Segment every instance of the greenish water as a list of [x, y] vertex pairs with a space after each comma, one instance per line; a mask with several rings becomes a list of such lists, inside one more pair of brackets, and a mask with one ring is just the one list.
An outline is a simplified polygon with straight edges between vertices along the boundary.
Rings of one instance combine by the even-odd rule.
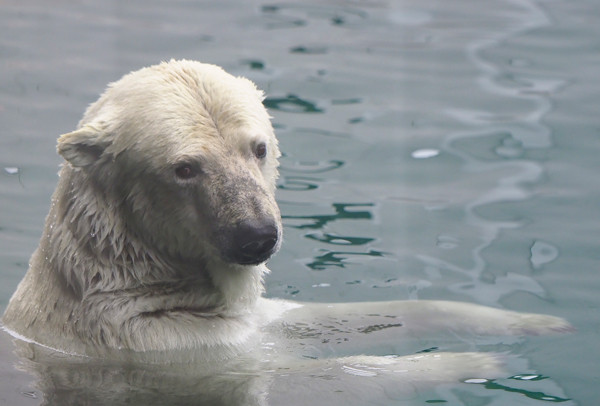
[[[597, 405], [600, 356], [600, 246], [600, 115], [600, 8], [593, 0], [389, 1], [310, 2], [206, 1], [61, 1], [52, 3], [8, 0], [0, 4], [0, 302], [1, 312], [22, 276], [39, 237], [60, 162], [54, 147], [57, 136], [74, 129], [86, 105], [95, 100], [106, 84], [131, 70], [171, 58], [189, 58], [222, 65], [230, 72], [249, 77], [265, 90], [283, 153], [278, 199], [285, 222], [285, 244], [269, 265], [273, 271], [266, 281], [268, 296], [307, 301], [352, 301], [406, 299], [451, 299], [560, 316], [572, 322], [579, 331], [568, 336], [531, 338], [500, 344], [474, 340], [467, 350], [502, 351], [519, 358], [517, 373], [497, 381], [465, 387], [438, 387], [435, 397], [393, 404], [503, 405], [540, 405], [549, 402], [577, 405]], [[38, 404], [43, 396], [24, 374], [13, 368], [9, 348], [0, 350], [1, 400], [14, 405]], [[428, 342], [421, 350], [447, 350], [455, 344]]]

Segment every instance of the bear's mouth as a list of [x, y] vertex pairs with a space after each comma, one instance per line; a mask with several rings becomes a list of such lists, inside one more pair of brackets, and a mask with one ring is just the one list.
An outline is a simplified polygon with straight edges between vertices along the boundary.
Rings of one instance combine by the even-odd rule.
[[258, 242], [254, 241], [247, 244], [242, 248], [242, 252], [235, 259], [238, 264], [243, 265], [257, 265], [264, 262], [268, 259], [275, 253], [278, 240], [276, 237], [268, 240]]

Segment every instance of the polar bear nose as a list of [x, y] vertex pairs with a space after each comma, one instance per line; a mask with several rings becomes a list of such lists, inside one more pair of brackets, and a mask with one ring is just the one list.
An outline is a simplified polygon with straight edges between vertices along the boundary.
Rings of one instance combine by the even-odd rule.
[[278, 229], [274, 224], [268, 223], [257, 224], [252, 222], [241, 222], [236, 229], [233, 236], [234, 250], [233, 255], [237, 263], [242, 264], [258, 264], [265, 261], [274, 253], [276, 245], [278, 241]]

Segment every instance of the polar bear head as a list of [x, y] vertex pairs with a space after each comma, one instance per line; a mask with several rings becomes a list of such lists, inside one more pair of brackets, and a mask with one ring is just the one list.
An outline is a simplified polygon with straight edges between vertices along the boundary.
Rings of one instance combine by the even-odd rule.
[[217, 257], [229, 264], [254, 265], [264, 262], [280, 247], [281, 225], [280, 214], [274, 198], [279, 152], [268, 114], [262, 104], [263, 94], [247, 79], [233, 76], [216, 66], [190, 61], [171, 61], [132, 72], [110, 86], [99, 99], [88, 108], [76, 131], [62, 135], [58, 142], [58, 151], [69, 164], [64, 168], [81, 188], [80, 195], [72, 197], [63, 210], [77, 210], [82, 207], [79, 220], [88, 217], [92, 235], [119, 251], [125, 235], [145, 242], [143, 249], [168, 260], [192, 263]]

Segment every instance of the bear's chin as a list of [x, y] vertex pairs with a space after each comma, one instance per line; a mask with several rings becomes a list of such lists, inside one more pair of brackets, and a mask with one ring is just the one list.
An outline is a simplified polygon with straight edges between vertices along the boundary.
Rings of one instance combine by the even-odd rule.
[[223, 259], [226, 261], [234, 265], [249, 266], [254, 266], [259, 265], [265, 263], [269, 259], [275, 254], [276, 250], [272, 250], [271, 252], [255, 257], [246, 257], [234, 258], [227, 256]]

